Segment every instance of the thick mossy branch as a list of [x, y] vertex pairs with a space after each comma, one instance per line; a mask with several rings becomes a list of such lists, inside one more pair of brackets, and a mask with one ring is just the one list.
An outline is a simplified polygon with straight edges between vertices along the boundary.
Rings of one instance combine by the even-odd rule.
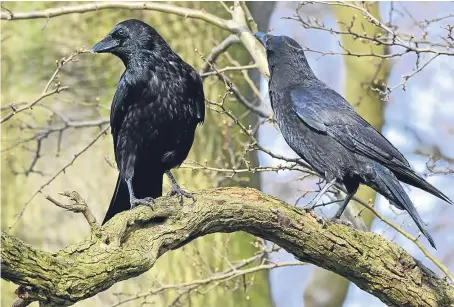
[[201, 236], [216, 232], [244, 231], [274, 242], [291, 253], [297, 258], [332, 271], [347, 278], [366, 291], [392, 306], [454, 306], [454, 288], [443, 279], [436, 276], [396, 244], [386, 240], [374, 233], [362, 232], [341, 224], [321, 221], [311, 213], [291, 206], [270, 196], [253, 189], [235, 188], [203, 190], [196, 194], [197, 201], [188, 200], [182, 205], [174, 198], [159, 198], [153, 208], [141, 206], [136, 209], [117, 215], [98, 232], [94, 233], [81, 242], [54, 253], [44, 252], [2, 232], [1, 266], [2, 278], [29, 288], [28, 294], [45, 306], [68, 306], [103, 291], [115, 283], [141, 274], [150, 269], [161, 255], [170, 250], [176, 249]]

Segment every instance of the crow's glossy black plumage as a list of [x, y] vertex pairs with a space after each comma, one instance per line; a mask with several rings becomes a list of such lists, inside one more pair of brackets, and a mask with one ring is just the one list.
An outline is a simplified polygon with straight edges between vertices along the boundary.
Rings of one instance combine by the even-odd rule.
[[384, 196], [398, 208], [407, 211], [434, 248], [435, 244], [416, 209], [398, 181], [399, 180], [424, 190], [447, 202], [452, 203], [450, 199], [412, 170], [407, 160], [388, 140], [365, 121], [344, 98], [317, 78], [311, 69], [299, 44], [289, 37], [268, 35], [259, 32], [255, 36], [260, 39], [266, 49], [270, 73], [269, 88], [270, 100], [279, 126], [284, 138], [290, 147], [330, 183], [340, 182], [346, 187], [347, 196], [335, 217], [339, 218], [351, 198], [356, 192], [361, 183], [369, 186]]
[[116, 161], [120, 172], [117, 181], [116, 188], [103, 224], [116, 214], [134, 207], [139, 204], [152, 202], [154, 198], [161, 196], [162, 192], [163, 174], [167, 173], [172, 183], [172, 194], [192, 196], [181, 190], [170, 172], [171, 169], [181, 164], [187, 156], [193, 143], [196, 126], [204, 121], [205, 111], [203, 86], [200, 75], [176, 54], [154, 28], [141, 21], [132, 19], [122, 22], [115, 26], [108, 36], [93, 47], [95, 53], [112, 53], [121, 59], [126, 68], [120, 80], [112, 103], [110, 120]]

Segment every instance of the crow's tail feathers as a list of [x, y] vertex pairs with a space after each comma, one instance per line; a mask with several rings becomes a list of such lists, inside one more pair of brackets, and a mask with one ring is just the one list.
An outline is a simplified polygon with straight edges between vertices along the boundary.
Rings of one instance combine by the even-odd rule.
[[117, 181], [115, 189], [110, 205], [108, 209], [105, 217], [102, 223], [102, 226], [115, 215], [120, 212], [125, 211], [130, 209], [130, 204], [129, 193], [128, 188], [126, 182], [122, 179], [120, 175], [118, 175]]
[[402, 167], [398, 167], [400, 168], [393, 169], [394, 174], [396, 175], [397, 179], [405, 183], [413, 186], [423, 190], [449, 203], [454, 204], [449, 198], [419, 175], [411, 169]]
[[[157, 198], [162, 195], [163, 172], [150, 172], [140, 171], [135, 173], [134, 178], [132, 183], [133, 185], [135, 196], [138, 198], [144, 198], [148, 197]], [[115, 215], [119, 213], [131, 209], [129, 191], [125, 180], [119, 175], [117, 179], [116, 187], [109, 207], [102, 223], [102, 226]]]
[[394, 205], [398, 208], [407, 211], [414, 221], [420, 230], [428, 240], [432, 247], [436, 248], [435, 244], [433, 239], [427, 230], [425, 225], [423, 221], [417, 211], [415, 207], [393, 173], [386, 168], [380, 165], [376, 165], [375, 169], [377, 174], [374, 184], [377, 191], [384, 196]]

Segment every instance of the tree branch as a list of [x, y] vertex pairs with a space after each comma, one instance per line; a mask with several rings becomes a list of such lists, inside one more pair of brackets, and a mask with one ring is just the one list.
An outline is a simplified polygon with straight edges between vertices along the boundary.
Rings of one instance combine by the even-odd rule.
[[75, 204], [65, 204], [60, 202], [56, 200], [50, 196], [46, 196], [47, 201], [48, 200], [57, 206], [70, 211], [77, 213], [82, 213], [90, 226], [91, 232], [98, 232], [100, 227], [99, 227], [95, 217], [94, 216], [85, 201], [77, 192], [73, 191], [65, 191], [59, 195], [65, 196], [71, 200]]
[[83, 13], [109, 9], [149, 10], [170, 13], [185, 17], [189, 17], [202, 20], [224, 29], [228, 29], [228, 21], [205, 12], [205, 11], [181, 7], [164, 3], [148, 2], [96, 2], [94, 3], [71, 6], [67, 6], [42, 10], [25, 12], [17, 12], [17, 13], [9, 11], [5, 12], [1, 12], [1, 19], [6, 20], [43, 19], [48, 19], [64, 15], [76, 13]]
[[268, 67], [264, 49], [249, 29], [246, 14], [238, 1], [235, 1], [232, 12], [232, 19], [228, 20], [220, 18], [203, 10], [199, 10], [182, 7], [170, 4], [155, 2], [99, 2], [81, 5], [69, 6], [36, 11], [24, 12], [15, 12], [7, 11], [1, 12], [0, 16], [2, 20], [18, 20], [44, 18], [48, 19], [66, 14], [79, 13], [94, 12], [105, 9], [117, 9], [146, 10], [163, 12], [173, 14], [187, 18], [199, 19], [232, 33], [238, 36], [244, 46], [255, 60], [262, 74], [269, 76]]
[[94, 232], [82, 242], [53, 253], [39, 250], [3, 232], [1, 240], [2, 278], [28, 288], [28, 299], [38, 300], [45, 306], [68, 306], [105, 290], [117, 282], [137, 276], [149, 270], [160, 256], [168, 251], [177, 249], [197, 238], [215, 232], [245, 231], [271, 241], [286, 249], [301, 261], [308, 262], [332, 271], [347, 278], [364, 290], [376, 296], [390, 306], [449, 306], [454, 303], [454, 288], [443, 279], [438, 277], [394, 243], [386, 240], [374, 233], [362, 232], [344, 225], [321, 221], [311, 212], [306, 212], [253, 189], [235, 188], [224, 188], [200, 191], [196, 196], [197, 202], [187, 201], [181, 206], [176, 198], [160, 198], [152, 208], [144, 206], [119, 214], [106, 224], [96, 236]]
[[48, 91], [51, 85], [55, 80], [58, 74], [62, 68], [64, 66], [68, 63], [74, 60], [76, 56], [82, 53], [91, 53], [91, 51], [82, 49], [73, 53], [67, 58], [63, 58], [59, 61], [57, 61], [57, 66], [53, 74], [50, 79], [49, 79], [40, 96], [32, 102], [18, 109], [16, 108], [14, 104], [10, 104], [11, 112], [5, 116], [0, 120], [0, 123], [3, 123], [7, 121], [12, 117], [17, 114], [26, 110], [30, 110], [43, 99], [50, 96], [68, 89], [70, 87], [64, 86], [59, 86], [59, 84], [56, 84], [54, 90]]

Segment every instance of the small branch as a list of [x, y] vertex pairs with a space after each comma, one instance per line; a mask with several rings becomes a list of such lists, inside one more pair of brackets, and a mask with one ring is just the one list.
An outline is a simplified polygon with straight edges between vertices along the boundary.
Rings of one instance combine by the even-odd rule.
[[334, 272], [345, 277], [362, 289], [374, 295], [390, 306], [449, 306], [454, 304], [454, 288], [445, 280], [437, 276], [397, 245], [373, 233], [360, 231], [344, 225], [320, 220], [315, 214], [284, 203], [270, 196], [253, 189], [235, 188], [203, 190], [196, 194], [196, 203], [188, 200], [181, 206], [177, 198], [158, 198], [153, 207], [143, 206], [118, 214], [101, 229], [99, 237], [91, 235], [82, 242], [53, 253], [41, 251], [3, 232], [1, 242], [2, 278], [17, 284], [34, 287], [37, 300], [46, 301], [46, 306], [68, 306], [105, 290], [117, 282], [137, 276], [149, 270], [162, 255], [168, 251], [177, 249], [197, 238], [211, 233], [244, 231], [275, 243], [294, 255], [300, 261], [311, 263]]
[[200, 74], [203, 76], [204, 73], [208, 72], [212, 64], [213, 66], [217, 59], [222, 53], [224, 53], [230, 47], [235, 44], [240, 43], [240, 39], [235, 35], [231, 34], [233, 35], [230, 35], [219, 44], [214, 47], [206, 58], [205, 63], [202, 68]]
[[247, 5], [246, 1], [241, 1], [240, 3], [242, 8], [245, 13], [247, 22], [248, 22], [249, 27], [253, 33], [258, 32], [258, 28], [256, 23]]
[[83, 198], [75, 191], [67, 191], [58, 194], [71, 198], [69, 199], [75, 203], [73, 204], [65, 204], [60, 202], [56, 200], [50, 196], [46, 196], [46, 199], [58, 206], [64, 209], [77, 213], [82, 213], [87, 221], [90, 227], [92, 232], [98, 232], [100, 228], [94, 216]]
[[276, 172], [288, 170], [303, 172], [306, 172], [307, 170], [297, 167], [296, 163], [285, 165], [280, 164], [276, 166], [257, 166], [255, 167], [251, 166], [248, 168], [222, 168], [209, 166], [195, 161], [190, 161], [192, 162], [187, 161], [182, 164], [179, 168], [185, 168], [193, 170], [204, 170], [216, 172], [229, 173], [237, 174], [244, 173], [270, 172]]
[[239, 71], [255, 69], [258, 67], [254, 64], [250, 64], [252, 65], [247, 65], [235, 67], [231, 67], [227, 66], [217, 71], [209, 71], [205, 73], [201, 74], [201, 77], [205, 77], [218, 74], [219, 73], [221, 73], [229, 71]]
[[[206, 78], [206, 75], [210, 68], [213, 70], [214, 75], [216, 75], [219, 79], [225, 83], [228, 88], [228, 90], [232, 92], [240, 103], [242, 103], [246, 108], [255, 113], [259, 116], [268, 119], [272, 117], [260, 109], [260, 107], [255, 105], [243, 96], [240, 90], [231, 82], [230, 78], [223, 74], [215, 68], [214, 62], [218, 56], [227, 50], [229, 46], [236, 42], [235, 36], [229, 36], [219, 45], [213, 49], [207, 59], [199, 53], [199, 55], [206, 64], [204, 66], [201, 71], [202, 78]], [[211, 61], [207, 60], [211, 58]]]
[[55, 88], [49, 92], [49, 89], [51, 85], [55, 80], [62, 67], [73, 60], [76, 56], [82, 53], [92, 53], [88, 50], [80, 50], [73, 53], [67, 58], [63, 58], [59, 61], [57, 61], [57, 67], [52, 75], [48, 81], [41, 94], [37, 99], [30, 103], [18, 109], [16, 108], [14, 104], [9, 104], [12, 111], [0, 120], [0, 124], [5, 122], [15, 115], [26, 110], [31, 109], [43, 99], [52, 95], [68, 89], [67, 85], [62, 87], [58, 84], [56, 84]]
[[59, 87], [57, 86], [56, 88], [49, 92], [41, 94], [39, 97], [32, 102], [18, 109], [16, 108], [14, 104], [9, 104], [10, 108], [12, 111], [5, 116], [0, 120], [0, 123], [3, 123], [8, 120], [15, 115], [24, 111], [32, 109], [35, 105], [45, 98], [61, 92], [68, 89], [68, 87], [67, 86]]
[[257, 40], [249, 28], [246, 18], [246, 14], [238, 1], [233, 5], [232, 20], [226, 20], [218, 17], [203, 10], [198, 10], [167, 4], [156, 2], [100, 2], [95, 3], [42, 10], [38, 11], [24, 12], [1, 12], [1, 19], [8, 20], [14, 20], [44, 18], [48, 19], [66, 14], [91, 12], [106, 9], [117, 9], [146, 10], [164, 12], [188, 18], [199, 19], [230, 32], [238, 37], [244, 46], [253, 57], [259, 68], [262, 74], [269, 76], [267, 61], [263, 47]]
[[64, 15], [76, 13], [84, 13], [109, 9], [147, 10], [171, 13], [177, 15], [187, 18], [189, 17], [206, 21], [223, 29], [228, 29], [229, 25], [228, 21], [217, 17], [202, 10], [198, 10], [170, 5], [170, 4], [150, 2], [100, 2], [98, 3], [94, 3], [71, 6], [67, 6], [36, 11], [24, 12], [1, 12], [1, 20], [8, 20], [39, 19], [48, 19]]
[[[374, 16], [365, 8], [360, 6], [358, 6], [349, 2], [341, 1], [327, 2], [321, 1], [317, 3], [328, 5], [334, 5], [348, 7], [359, 11], [363, 14], [364, 18], [368, 20], [368, 21], [376, 26], [381, 28], [392, 36], [394, 40], [396, 40], [401, 44], [405, 46], [406, 46], [405, 42], [402, 41], [398, 36], [395, 31], [384, 24], [380, 21]], [[305, 1], [308, 3], [313, 3], [315, 2], [309, 1]]]
[[[271, 263], [254, 266], [249, 268], [241, 269], [237, 267], [232, 268], [227, 271], [220, 274], [216, 274], [210, 277], [203, 279], [195, 280], [185, 283], [173, 285], [166, 285], [143, 293], [139, 293], [133, 296], [120, 301], [110, 307], [115, 307], [138, 300], [142, 298], [146, 298], [155, 295], [159, 294], [172, 289], [177, 289], [181, 292], [187, 289], [192, 291], [197, 288], [204, 285], [215, 283], [215, 285], [219, 285], [220, 283], [228, 281], [234, 278], [236, 278], [260, 271], [266, 271], [277, 268], [298, 266], [305, 265], [305, 263], [298, 261], [292, 261], [294, 262]], [[241, 267], [246, 266], [242, 263]]]

